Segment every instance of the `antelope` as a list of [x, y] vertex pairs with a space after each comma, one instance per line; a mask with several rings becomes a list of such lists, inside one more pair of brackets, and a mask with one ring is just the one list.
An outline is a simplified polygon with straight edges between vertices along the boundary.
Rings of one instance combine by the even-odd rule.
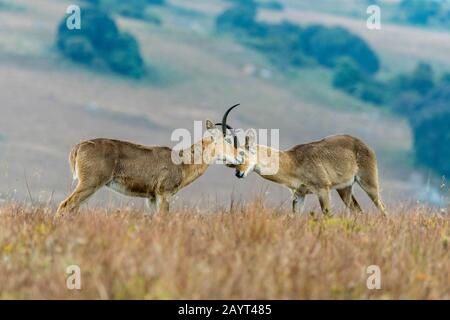
[[[235, 157], [237, 149], [226, 136], [227, 132], [227, 117], [229, 113], [236, 105], [227, 110], [223, 117], [222, 132], [210, 120], [206, 120], [206, 128], [209, 134], [201, 140], [184, 150], [176, 151], [164, 146], [146, 146], [124, 141], [103, 138], [84, 141], [74, 146], [69, 154], [69, 163], [74, 179], [78, 181], [75, 190], [59, 205], [56, 216], [60, 216], [67, 211], [74, 211], [86, 200], [101, 188], [105, 186], [125, 195], [130, 196], [147, 198], [147, 205], [156, 212], [169, 212], [169, 198], [203, 175], [211, 163], [217, 160], [221, 160], [231, 164], [237, 164], [241, 162]], [[200, 150], [204, 160], [199, 164], [195, 164], [182, 162], [178, 164], [173, 161], [173, 152], [180, 156], [193, 155], [196, 150]]]
[[[355, 182], [360, 185], [383, 215], [386, 215], [385, 207], [380, 197], [379, 188], [377, 162], [375, 152], [360, 140], [349, 135], [334, 135], [318, 141], [297, 145], [286, 151], [281, 151], [262, 145], [256, 144], [256, 136], [253, 130], [246, 131], [244, 148], [238, 148], [239, 155], [243, 158], [243, 162], [236, 166], [236, 177], [244, 178], [252, 171], [258, 173], [261, 177], [289, 188], [292, 194], [292, 212], [303, 212], [306, 194], [314, 194], [318, 196], [322, 212], [326, 215], [331, 214], [330, 201], [330, 190], [336, 190], [348, 209], [352, 211], [363, 212], [353, 194], [353, 186]], [[263, 172], [271, 172], [274, 174], [267, 174]], [[258, 155], [269, 155], [262, 157]]]

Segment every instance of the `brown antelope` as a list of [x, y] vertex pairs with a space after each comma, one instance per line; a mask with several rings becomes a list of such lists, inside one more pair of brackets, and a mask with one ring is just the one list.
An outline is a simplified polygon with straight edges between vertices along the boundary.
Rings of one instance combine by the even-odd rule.
[[[169, 211], [169, 198], [181, 189], [185, 187], [204, 174], [210, 164], [218, 159], [233, 164], [241, 163], [236, 159], [236, 148], [226, 136], [226, 123], [228, 114], [237, 105], [227, 110], [223, 118], [222, 133], [211, 121], [207, 120], [206, 125], [209, 135], [185, 150], [175, 151], [167, 147], [155, 146], [145, 146], [123, 141], [108, 139], [97, 139], [84, 141], [74, 146], [69, 157], [70, 166], [74, 179], [78, 179], [78, 183], [72, 194], [59, 205], [57, 216], [67, 211], [72, 211], [78, 208], [80, 204], [102, 187], [106, 186], [120, 193], [130, 196], [147, 198], [148, 205], [157, 211]], [[197, 150], [201, 150], [202, 160], [199, 164], [195, 164], [182, 162], [177, 164], [173, 160], [173, 152], [182, 157], [195, 154]]]
[[[256, 136], [253, 130], [246, 132], [244, 148], [239, 148], [239, 154], [244, 158], [242, 164], [236, 166], [236, 177], [245, 178], [249, 172], [254, 171], [266, 179], [285, 186], [292, 191], [292, 209], [294, 213], [300, 206], [300, 213], [304, 207], [305, 195], [314, 193], [318, 196], [321, 207], [324, 214], [330, 214], [330, 190], [335, 189], [347, 207], [351, 210], [362, 212], [361, 208], [352, 193], [354, 183], [357, 182], [368, 195], [380, 211], [385, 215], [386, 213], [384, 205], [380, 197], [379, 190], [377, 160], [374, 152], [363, 141], [348, 135], [337, 135], [328, 137], [321, 140], [295, 146], [289, 150], [283, 151], [276, 150], [266, 146], [255, 144]], [[273, 174], [264, 174], [264, 172], [273, 172]]]

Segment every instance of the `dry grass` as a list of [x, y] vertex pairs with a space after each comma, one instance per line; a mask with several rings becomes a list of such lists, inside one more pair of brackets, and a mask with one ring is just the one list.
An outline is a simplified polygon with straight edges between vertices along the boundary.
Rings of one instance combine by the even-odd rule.
[[[354, 216], [341, 214], [331, 218], [314, 219], [310, 216], [294, 216], [255, 204], [231, 213], [218, 212], [209, 214], [182, 212], [150, 217], [124, 209], [111, 212], [90, 209], [78, 215], [54, 221], [50, 209], [26, 208], [15, 203], [0, 208], [0, 298], [31, 298], [180, 299], [215, 298], [248, 299], [383, 298], [401, 299], [405, 298], [450, 299], [450, 257], [449, 252], [450, 216], [418, 207], [398, 211], [387, 219], [375, 214]], [[82, 289], [70, 291], [66, 287], [66, 267], [73, 264], [81, 266]], [[366, 268], [373, 263], [380, 266], [382, 276], [382, 290], [368, 290]]]

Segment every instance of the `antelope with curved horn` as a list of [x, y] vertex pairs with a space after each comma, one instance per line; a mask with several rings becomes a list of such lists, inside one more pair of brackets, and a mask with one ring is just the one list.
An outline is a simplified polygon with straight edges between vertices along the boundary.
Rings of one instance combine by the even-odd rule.
[[[157, 211], [168, 211], [170, 197], [203, 175], [211, 163], [218, 159], [234, 164], [241, 163], [236, 157], [236, 145], [232, 145], [226, 137], [227, 119], [229, 112], [238, 105], [227, 110], [223, 118], [222, 132], [211, 121], [207, 120], [206, 125], [209, 135], [185, 150], [175, 151], [167, 147], [155, 146], [145, 146], [123, 141], [108, 139], [97, 139], [84, 141], [74, 146], [70, 153], [69, 160], [74, 179], [78, 179], [78, 183], [72, 194], [59, 205], [57, 216], [67, 211], [72, 211], [78, 208], [80, 204], [102, 187], [106, 186], [124, 195], [147, 198], [147, 203]], [[179, 155], [193, 155], [196, 150], [201, 150], [203, 160], [200, 164], [184, 163], [175, 163], [172, 157], [174, 151]]]
[[289, 188], [292, 194], [292, 211], [296, 212], [298, 207], [302, 211], [304, 207], [305, 195], [314, 193], [318, 196], [321, 207], [324, 214], [330, 214], [330, 191], [335, 189], [347, 207], [353, 211], [363, 212], [353, 194], [353, 186], [355, 182], [359, 184], [380, 211], [386, 216], [385, 206], [380, 198], [377, 162], [375, 154], [365, 143], [358, 139], [349, 135], [337, 135], [328, 137], [321, 140], [295, 146], [289, 150], [281, 151], [265, 146], [256, 144], [256, 133], [252, 130], [246, 132], [244, 148], [238, 148], [239, 154], [244, 160], [242, 164], [236, 166], [236, 177], [245, 178], [249, 172], [254, 171], [264, 178]]

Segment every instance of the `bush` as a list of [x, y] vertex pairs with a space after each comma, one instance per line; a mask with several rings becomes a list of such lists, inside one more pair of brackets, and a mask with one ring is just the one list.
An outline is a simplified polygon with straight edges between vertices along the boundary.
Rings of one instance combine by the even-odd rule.
[[281, 67], [294, 66], [301, 66], [314, 59], [319, 63], [327, 67], [335, 67], [338, 60], [344, 57], [352, 59], [360, 69], [367, 73], [375, 73], [379, 68], [379, 61], [377, 56], [364, 40], [359, 37], [340, 27], [332, 28], [316, 25], [303, 28], [294, 24], [285, 22], [278, 24], [271, 24], [261, 23], [256, 20], [258, 5], [253, 1], [242, 3], [238, 1], [232, 1], [238, 3], [225, 11], [215, 19], [218, 32], [225, 32], [234, 34], [240, 41], [255, 48], [269, 56], [270, 60]]
[[151, 23], [159, 25], [161, 24], [161, 19], [154, 14], [150, 13], [146, 10], [148, 5], [151, 3], [147, 0], [129, 0], [125, 1], [120, 1], [116, 4], [111, 7], [113, 11], [125, 17], [137, 19], [144, 20]]
[[268, 2], [263, 2], [259, 4], [259, 7], [263, 9], [266, 9], [276, 11], [280, 11], [284, 10], [284, 5], [277, 1], [266, 1]]
[[360, 88], [359, 97], [364, 101], [372, 103], [381, 105], [387, 101], [386, 90], [387, 89], [384, 83], [374, 80], [368, 80], [362, 83]]
[[138, 78], [142, 76], [144, 72], [144, 62], [140, 55], [139, 51], [139, 47], [137, 42], [131, 34], [124, 33], [119, 35], [114, 47], [112, 51], [106, 57], [108, 64], [112, 70], [118, 73], [122, 74], [126, 74], [133, 77]]
[[239, 7], [245, 6], [249, 6], [257, 8], [258, 6], [257, 2], [254, 0], [226, 0], [231, 3], [235, 6], [241, 6]]
[[244, 5], [236, 5], [226, 10], [220, 15], [216, 18], [216, 28], [219, 32], [223, 32], [232, 33], [238, 36], [257, 36], [259, 37], [265, 34], [263, 25], [256, 22], [257, 7], [255, 3], [250, 2]]
[[345, 29], [340, 27], [327, 27], [319, 25], [313, 25], [305, 28], [302, 35], [302, 48], [304, 52], [316, 58], [319, 63], [327, 67], [335, 67], [339, 59], [343, 57], [348, 57], [354, 60], [357, 65], [363, 70], [368, 73], [376, 73], [379, 69], [379, 59], [375, 53], [364, 40]]
[[78, 62], [85, 63], [91, 63], [95, 56], [95, 50], [90, 41], [86, 37], [78, 36], [72, 36], [61, 42], [61, 48], [64, 54], [73, 60]]
[[361, 82], [365, 81], [366, 76], [356, 63], [351, 59], [347, 58], [343, 58], [338, 62], [334, 73], [332, 82], [334, 87], [341, 89], [346, 92], [351, 94], [355, 93], [358, 86]]
[[285, 22], [279, 24], [265, 26], [265, 36], [253, 40], [250, 44], [254, 47], [268, 56], [272, 62], [280, 67], [297, 66], [295, 67], [301, 66], [307, 63], [308, 59], [304, 54], [301, 49], [300, 43], [302, 30], [300, 26]]
[[450, 84], [450, 73], [448, 72], [446, 73], [444, 73], [441, 78], [440, 82], [443, 84]]
[[161, 0], [129, 0], [125, 1], [121, 0], [84, 0], [88, 3], [92, 5], [97, 7], [97, 9], [102, 10], [106, 12], [116, 13], [125, 17], [143, 20], [147, 22], [159, 25], [162, 23], [161, 19], [156, 15], [148, 11], [146, 7], [153, 5], [165, 5], [165, 1]]
[[400, 9], [403, 13], [405, 17], [405, 20], [413, 24], [423, 25], [427, 25], [431, 19], [439, 14], [441, 10], [441, 5], [438, 1], [422, 0], [403, 0], [400, 4]]
[[422, 100], [421, 95], [416, 92], [407, 91], [405, 92], [399, 92], [398, 94], [394, 95], [391, 102], [393, 111], [404, 116], [411, 117], [418, 113], [419, 106]]
[[133, 36], [129, 34], [120, 32], [115, 22], [104, 12], [97, 9], [89, 8], [84, 8], [82, 12], [83, 26], [81, 30], [68, 30], [66, 26], [66, 21], [64, 18], [58, 29], [57, 46], [63, 55], [78, 63], [91, 64], [96, 60], [106, 65], [112, 70], [117, 73], [133, 77], [140, 77], [144, 74], [145, 68], [144, 63], [139, 50], [139, 45]]
[[450, 112], [439, 112], [428, 117], [419, 122], [413, 129], [414, 137], [414, 145], [416, 154], [416, 158], [419, 163], [434, 169], [440, 175], [450, 176], [450, 132], [449, 128], [450, 118]]
[[339, 61], [335, 69], [333, 77], [333, 86], [346, 92], [360, 99], [371, 103], [380, 104], [384, 103], [386, 99], [385, 92], [385, 85], [382, 83], [370, 78], [370, 76], [357, 65], [352, 59], [346, 58], [339, 59]]
[[434, 86], [434, 72], [432, 68], [429, 64], [423, 62], [419, 62], [414, 71], [410, 74], [403, 74], [396, 77], [391, 83], [395, 95], [396, 94], [404, 92], [409, 91], [415, 92], [422, 96], [427, 94]]
[[413, 129], [414, 142], [414, 146], [417, 162], [434, 170], [439, 174], [448, 176], [450, 173], [450, 143], [450, 132], [449, 128], [450, 118], [450, 84], [443, 83], [434, 88], [424, 97], [413, 91], [408, 91], [404, 93], [394, 105], [396, 109], [402, 108], [396, 111], [407, 116]]
[[162, 6], [166, 4], [166, 1], [164, 0], [146, 0], [147, 4], [149, 5], [153, 5]]
[[410, 115], [417, 123], [422, 119], [427, 118], [431, 115], [446, 112], [450, 112], [450, 84], [442, 84], [435, 88], [427, 95], [420, 100], [416, 107], [414, 115]]

